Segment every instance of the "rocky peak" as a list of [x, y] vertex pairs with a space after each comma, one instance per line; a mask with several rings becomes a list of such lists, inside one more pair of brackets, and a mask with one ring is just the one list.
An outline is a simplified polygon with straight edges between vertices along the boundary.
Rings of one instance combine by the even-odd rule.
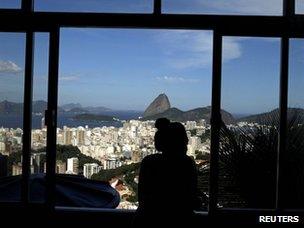
[[164, 94], [160, 94], [148, 107], [145, 111], [143, 115], [143, 117], [146, 117], [158, 114], [163, 112], [171, 108], [170, 102], [166, 94], [162, 93]]

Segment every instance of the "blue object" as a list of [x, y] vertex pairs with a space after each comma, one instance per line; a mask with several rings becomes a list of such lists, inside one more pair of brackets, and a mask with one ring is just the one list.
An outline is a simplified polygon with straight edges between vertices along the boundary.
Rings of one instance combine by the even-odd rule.
[[[56, 193], [55, 197], [56, 201], [56, 206], [84, 207], [99, 208], [115, 208], [119, 205], [120, 199], [119, 193], [106, 182], [98, 181], [87, 179], [82, 176], [60, 174], [56, 174]], [[0, 177], [0, 201], [5, 202], [20, 201], [21, 191], [21, 176]], [[45, 174], [32, 174], [30, 177], [30, 202], [45, 202], [45, 197], [46, 183]]]

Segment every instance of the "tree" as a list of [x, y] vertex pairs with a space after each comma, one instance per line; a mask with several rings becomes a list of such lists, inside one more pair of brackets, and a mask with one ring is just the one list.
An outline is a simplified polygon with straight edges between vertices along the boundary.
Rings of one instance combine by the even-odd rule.
[[196, 155], [196, 159], [199, 160], [208, 160], [209, 162], [210, 156], [209, 154], [204, 154], [200, 151], [196, 151], [195, 153]]
[[[228, 129], [223, 122], [220, 133], [220, 139], [219, 162], [220, 167], [219, 174], [220, 195], [224, 198], [222, 202], [228, 202], [227, 206], [231, 206], [231, 202], [237, 201], [238, 206], [257, 208], [273, 208], [275, 205], [277, 169], [278, 133], [278, 116], [273, 116], [265, 125], [261, 125], [253, 129], [247, 128], [238, 128], [233, 130]], [[279, 158], [284, 160], [283, 175], [280, 177], [283, 184], [282, 192], [286, 207], [293, 208], [302, 207], [304, 203], [304, 197], [302, 193], [304, 186], [304, 129], [302, 116], [294, 113], [288, 117], [287, 135], [287, 152]]]

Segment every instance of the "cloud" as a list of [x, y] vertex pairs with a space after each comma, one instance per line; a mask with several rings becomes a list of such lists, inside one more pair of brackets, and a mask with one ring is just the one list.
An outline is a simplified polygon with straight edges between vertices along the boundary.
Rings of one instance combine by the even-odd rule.
[[76, 81], [80, 78], [77, 76], [60, 76], [59, 79], [61, 81]]
[[[195, 68], [200, 68], [209, 67], [212, 65], [213, 43], [213, 33], [209, 31], [191, 31], [180, 30], [176, 31], [169, 31], [156, 34], [156, 39], [159, 44], [163, 47], [163, 51], [167, 58], [167, 62], [170, 66], [178, 69]], [[223, 47], [223, 60], [228, 61], [239, 58], [242, 54], [240, 41], [242, 40], [234, 37], [225, 40]]]
[[191, 78], [177, 77], [168, 76], [165, 76], [161, 77], [156, 77], [156, 80], [163, 82], [172, 83], [193, 83], [200, 82], [198, 81], [200, 80]]
[[213, 11], [221, 13], [221, 12], [231, 14], [235, 13], [239, 14], [243, 14], [266, 15], [278, 15], [282, 14], [282, 4], [283, 6], [282, 0], [228, 0], [230, 1], [224, 0], [207, 0], [201, 1], [197, 0], [196, 2], [197, 2], [202, 6], [200, 7], [204, 7], [212, 11]]
[[236, 14], [243, 15], [241, 14], [248, 15], [282, 15], [282, 10], [283, 0], [193, 0], [189, 1], [181, 0], [166, 0], [164, 3], [164, 7], [168, 9], [168, 11], [175, 12], [192, 13], [196, 13], [201, 14], [199, 13], [214, 14]]
[[230, 37], [223, 40], [223, 58], [224, 62], [226, 62], [235, 59], [239, 58], [242, 56], [241, 45], [240, 43], [243, 38]]
[[21, 68], [15, 63], [11, 61], [6, 61], [0, 60], [0, 73], [14, 73], [12, 74], [20, 73], [22, 70], [22, 68]]

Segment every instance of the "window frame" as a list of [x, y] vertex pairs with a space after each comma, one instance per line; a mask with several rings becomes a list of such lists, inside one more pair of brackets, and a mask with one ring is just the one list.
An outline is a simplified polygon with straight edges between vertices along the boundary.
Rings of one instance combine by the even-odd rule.
[[[60, 37], [60, 29], [66, 27], [128, 28], [208, 30], [213, 31], [212, 93], [211, 129], [211, 152], [209, 186], [209, 206], [207, 214], [209, 215], [242, 211], [260, 212], [265, 210], [259, 209], [233, 209], [217, 207], [219, 151], [219, 135], [221, 115], [220, 111], [221, 107], [222, 42], [224, 36], [276, 37], [281, 39], [280, 88], [280, 100], [279, 104], [280, 116], [279, 136], [277, 165], [276, 206], [275, 210], [267, 210], [268, 212], [291, 211], [295, 210], [285, 209], [282, 203], [282, 184], [281, 175], [284, 165], [284, 156], [286, 156], [287, 112], [288, 96], [289, 42], [290, 38], [304, 38], [304, 15], [295, 15], [295, 0], [283, 0], [283, 16], [254, 16], [210, 15], [165, 14], [161, 12], [161, 0], [154, 0], [154, 9], [152, 14], [98, 13], [78, 13], [34, 12], [33, 7], [34, 0], [22, 0], [22, 9], [0, 9], [0, 32], [26, 32], [26, 52], [24, 92], [24, 113], [23, 118], [24, 124], [23, 145], [22, 186], [21, 201], [19, 205], [33, 205], [29, 200], [30, 153], [31, 149], [31, 121], [33, 85], [34, 32], [46, 32], [50, 34], [48, 85], [48, 107], [46, 111], [47, 139], [47, 169], [46, 176], [47, 180], [46, 208], [52, 210], [56, 209], [54, 196], [55, 188], [56, 138], [58, 94], [59, 41]], [[7, 203], [0, 203], [0, 206], [7, 205]], [[296, 210], [304, 213], [304, 205], [302, 210]]]

